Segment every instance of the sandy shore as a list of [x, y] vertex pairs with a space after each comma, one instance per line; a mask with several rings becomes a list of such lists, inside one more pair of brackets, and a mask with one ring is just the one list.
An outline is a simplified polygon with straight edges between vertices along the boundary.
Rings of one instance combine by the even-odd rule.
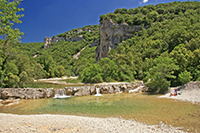
[[109, 132], [116, 133], [128, 133], [132, 132], [137, 133], [145, 133], [143, 132], [149, 133], [162, 132], [179, 133], [183, 132], [180, 127], [174, 127], [166, 125], [161, 122], [157, 125], [145, 125], [147, 124], [137, 122], [133, 120], [125, 120], [121, 118], [101, 118], [83, 117], [79, 116], [61, 115], [47, 115], [49, 114], [43, 115], [20, 115], [6, 114], [0, 113], [0, 132], [7, 133], [13, 132], [16, 133], [31, 133], [29, 132], [46, 133], [57, 132], [61, 133], [65, 132], [74, 133], [78, 132], [79, 133], [105, 133]]

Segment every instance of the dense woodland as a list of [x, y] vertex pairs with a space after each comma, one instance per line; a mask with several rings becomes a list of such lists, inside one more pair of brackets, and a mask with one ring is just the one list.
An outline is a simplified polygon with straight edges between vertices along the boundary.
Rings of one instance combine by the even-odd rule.
[[[182, 85], [189, 81], [193, 81], [200, 80], [200, 2], [188, 2], [176, 2], [164, 4], [150, 5], [133, 9], [117, 9], [112, 13], [105, 14], [100, 16], [100, 23], [106, 19], [111, 19], [116, 23], [120, 23], [124, 22], [130, 25], [136, 25], [149, 26], [148, 30], [144, 28], [140, 31], [135, 33], [132, 38], [126, 40], [119, 44], [117, 48], [110, 51], [109, 58], [103, 58], [97, 63], [95, 63], [95, 52], [96, 46], [91, 47], [91, 42], [99, 40], [99, 25], [87, 26], [82, 28], [76, 29], [57, 35], [59, 37], [70, 37], [82, 35], [84, 39], [80, 41], [76, 42], [61, 41], [56, 43], [52, 43], [49, 49], [43, 50], [43, 43], [19, 43], [12, 45], [13, 41], [10, 41], [8, 46], [4, 44], [6, 40], [1, 39], [0, 72], [1, 79], [0, 83], [0, 87], [19, 87], [28, 86], [32, 81], [32, 79], [55, 77], [59, 77], [65, 75], [70, 76], [79, 75], [79, 78], [82, 82], [91, 83], [117, 81], [128, 81], [130, 82], [136, 79], [145, 81], [147, 86], [149, 87], [149, 91], [162, 93], [166, 91], [169, 86], [175, 86]], [[86, 48], [81, 53], [78, 59], [73, 59], [73, 55], [78, 53], [82, 48]], [[83, 31], [79, 33], [77, 31], [85, 28], [90, 28], [92, 31]]]

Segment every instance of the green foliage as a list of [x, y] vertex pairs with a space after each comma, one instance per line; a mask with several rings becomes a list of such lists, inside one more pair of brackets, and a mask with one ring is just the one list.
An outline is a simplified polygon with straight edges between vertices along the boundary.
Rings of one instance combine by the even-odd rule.
[[101, 70], [99, 65], [98, 64], [94, 64], [84, 69], [82, 75], [80, 75], [80, 80], [81, 78], [83, 82], [88, 83], [98, 83], [103, 82]]
[[[109, 58], [102, 59], [97, 63], [95, 65], [95, 51], [96, 47], [91, 47], [91, 42], [99, 42], [99, 26], [97, 25], [74, 29], [58, 35], [55, 37], [64, 37], [69, 39], [73, 37], [83, 36], [83, 40], [75, 42], [61, 41], [50, 44], [50, 48], [45, 50], [42, 49], [42, 43], [18, 44], [14, 46], [15, 50], [4, 51], [0, 50], [0, 65], [1, 87], [9, 86], [9, 84], [13, 86], [27, 86], [33, 78], [50, 77], [59, 77], [65, 75], [70, 76], [79, 75], [79, 80], [88, 83], [94, 83], [116, 81], [131, 81], [135, 79], [144, 80], [149, 88], [149, 91], [163, 93], [167, 91], [168, 87], [173, 86], [181, 85], [191, 80], [200, 80], [200, 15], [200, 2], [195, 1], [193, 2], [188, 1], [186, 2], [177, 2], [155, 5], [150, 5], [142, 7], [126, 9], [117, 9], [112, 13], [100, 16], [100, 23], [104, 20], [111, 19], [116, 23], [120, 23], [124, 22], [130, 25], [140, 25], [146, 27], [137, 32], [130, 38], [120, 43], [117, 48], [110, 51]], [[78, 59], [73, 58], [74, 55], [81, 51]], [[0, 40], [1, 47], [5, 44], [5, 40]]]
[[[24, 15], [22, 15], [17, 12], [23, 11], [23, 8], [18, 8], [19, 4], [20, 4], [21, 0], [12, 0], [14, 1], [1, 0], [0, 3], [0, 37], [3, 39], [0, 39], [0, 48], [1, 46], [0, 55], [0, 79], [1, 79], [0, 83], [0, 87], [22, 87], [34, 80], [32, 75], [33, 71], [30, 71], [31, 68], [29, 63], [31, 62], [29, 58], [28, 59], [26, 55], [21, 54], [15, 49], [11, 48], [11, 45], [16, 44], [23, 34], [19, 29], [15, 28], [14, 27], [14, 23], [22, 23], [19, 19]], [[34, 67], [35, 63], [31, 63], [32, 67]]]
[[175, 65], [175, 63], [173, 59], [165, 56], [164, 57], [160, 56], [157, 58], [156, 58], [153, 60], [154, 66], [150, 68], [147, 72], [147, 76], [146, 79], [150, 79], [150, 80], [147, 84], [148, 88], [149, 86], [150, 88], [151, 93], [152, 91], [154, 92], [156, 91], [162, 93], [166, 92], [170, 86], [170, 81], [167, 80], [169, 79], [173, 79], [177, 78], [172, 74], [174, 74], [174, 70], [178, 70], [179, 69], [177, 65]]
[[40, 55], [43, 51], [43, 47], [44, 43], [42, 42], [38, 42], [40, 43], [19, 43], [13, 46], [13, 48], [15, 48], [21, 52], [23, 54], [25, 54], [29, 56], [30, 57], [32, 57], [36, 55]]
[[19, 12], [25, 10], [22, 8], [18, 8], [19, 5], [22, 0], [14, 0], [11, 2], [7, 0], [1, 0], [0, 3], [0, 36], [3, 37], [4, 41], [3, 47], [4, 45], [4, 47], [9, 44], [7, 43], [12, 43], [16, 42], [21, 38], [20, 36], [24, 34], [17, 28], [12, 28], [14, 27], [14, 23], [23, 23], [19, 20], [22, 16], [23, 18], [23, 13], [22, 15], [17, 12]]
[[[135, 33], [133, 37], [124, 41], [118, 45], [116, 49], [110, 51], [109, 56], [110, 60], [106, 59], [101, 59], [97, 64], [97, 66], [101, 66], [101, 69], [99, 69], [99, 73], [95, 73], [101, 75], [103, 81], [108, 81], [103, 77], [109, 77], [109, 79], [117, 81], [130, 81], [135, 79], [145, 80], [150, 88], [149, 91], [163, 93], [167, 91], [168, 87], [173, 86], [181, 85], [191, 80], [200, 80], [200, 55], [199, 51], [200, 45], [200, 37], [199, 39], [200, 31], [199, 22], [200, 18], [199, 13], [200, 3], [196, 1], [192, 2], [186, 1], [188, 2], [176, 2], [164, 4], [159, 4], [155, 6], [151, 5], [140, 7], [134, 9], [132, 8], [126, 11], [123, 9], [116, 9], [114, 13], [111, 13], [101, 16], [100, 23], [105, 19], [112, 19], [116, 23], [120, 23], [125, 22], [131, 25], [138, 25], [149, 26], [148, 30], [144, 28], [137, 33]], [[101, 70], [111, 70], [111, 67], [116, 65], [118, 73], [115, 73], [115, 78], [107, 75], [108, 74]], [[152, 81], [147, 82], [149, 78]]]
[[181, 85], [183, 85], [188, 82], [192, 79], [191, 73], [187, 71], [183, 71], [185, 72], [181, 72], [179, 75], [179, 79], [181, 83]]

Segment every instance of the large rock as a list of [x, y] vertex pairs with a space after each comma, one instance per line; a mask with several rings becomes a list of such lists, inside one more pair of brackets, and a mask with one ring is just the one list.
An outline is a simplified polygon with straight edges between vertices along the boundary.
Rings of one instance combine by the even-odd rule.
[[43, 48], [45, 49], [49, 48], [49, 45], [47, 44], [50, 44], [52, 40], [51, 39], [50, 37], [45, 37], [44, 40], [44, 44]]
[[[127, 39], [132, 37], [134, 33], [140, 31], [142, 28], [142, 26], [135, 25], [131, 26], [126, 23], [117, 24], [115, 23], [110, 19], [111, 20], [103, 20], [100, 24], [100, 45], [98, 45], [96, 51], [95, 50], [96, 58], [96, 62], [97, 62], [102, 58], [108, 57], [108, 52], [112, 49], [116, 49], [114, 48], [118, 47], [118, 44]], [[149, 27], [144, 27], [147, 28]]]
[[62, 40], [66, 40], [65, 39], [64, 37], [51, 37], [53, 38], [49, 37], [45, 37], [44, 40], [44, 44], [43, 48], [46, 49], [50, 48], [49, 47], [49, 45], [47, 44], [55, 43]]
[[78, 91], [73, 95], [78, 96], [83, 96], [90, 95], [90, 87], [84, 86], [86, 87], [82, 87], [78, 89], [80, 90]]
[[198, 81], [194, 82], [189, 82], [184, 85], [177, 88], [179, 90], [183, 90], [181, 91], [185, 90], [189, 91], [195, 89], [199, 90], [200, 88], [200, 82], [196, 82]]
[[34, 99], [45, 98], [49, 98], [53, 96], [53, 88], [42, 89], [41, 87], [41, 89], [29, 88], [3, 88], [5, 89], [0, 89], [0, 96], [1, 96], [0, 98], [3, 99], [15, 98], [16, 100], [16, 98], [25, 99]]

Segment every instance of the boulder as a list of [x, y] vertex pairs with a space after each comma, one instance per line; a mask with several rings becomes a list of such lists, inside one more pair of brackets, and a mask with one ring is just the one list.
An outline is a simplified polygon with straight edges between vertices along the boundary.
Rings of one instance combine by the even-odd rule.
[[119, 89], [123, 91], [127, 90], [127, 86], [124, 84], [123, 83], [120, 87], [122, 89]]
[[96, 94], [96, 90], [95, 86], [90, 86], [90, 95], [92, 95]]
[[197, 82], [189, 82], [184, 85], [180, 87], [178, 87], [178, 90], [188, 90], [186, 91], [190, 90], [188, 91], [195, 89], [199, 90], [200, 88], [200, 82], [195, 81]]
[[90, 88], [88, 87], [83, 87], [79, 88], [79, 90], [73, 95], [76, 96], [83, 96], [90, 95]]
[[115, 94], [116, 93], [120, 93], [121, 91], [119, 86], [118, 85], [114, 85], [112, 86], [114, 89]]
[[137, 87], [137, 88], [133, 90], [129, 90], [129, 93], [139, 93], [144, 91], [145, 87], [144, 86], [141, 86]]

